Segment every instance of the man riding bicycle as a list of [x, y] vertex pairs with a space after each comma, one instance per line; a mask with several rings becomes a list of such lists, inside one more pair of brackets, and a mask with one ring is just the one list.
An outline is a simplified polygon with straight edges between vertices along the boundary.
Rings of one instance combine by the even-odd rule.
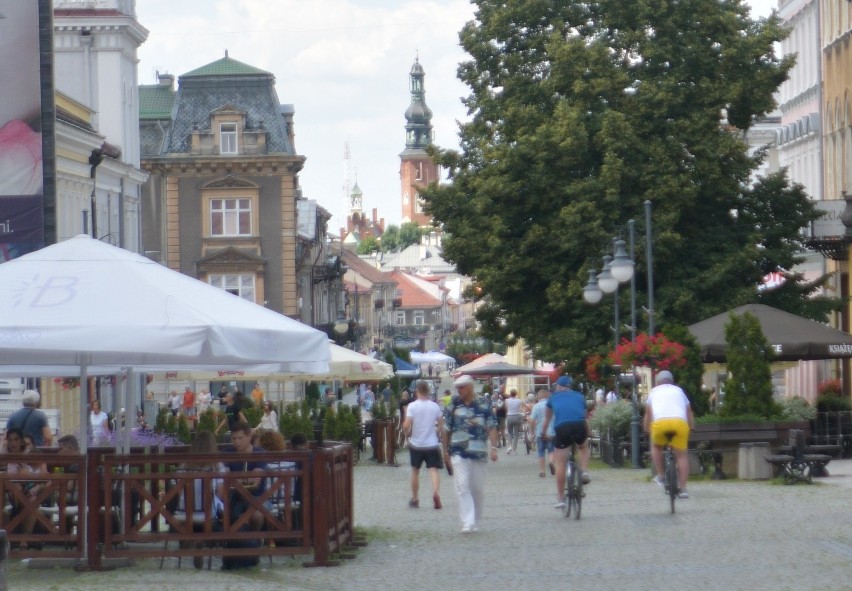
[[[644, 419], [644, 428], [650, 435], [652, 445], [651, 454], [655, 470], [654, 483], [664, 487], [663, 474], [663, 448], [667, 443], [671, 446], [676, 458], [680, 491], [678, 497], [684, 499], [689, 498], [686, 488], [689, 471], [687, 448], [690, 429], [694, 426], [694, 419], [688, 398], [680, 387], [674, 384], [674, 378], [670, 371], [665, 370], [658, 373], [656, 378], [657, 386], [651, 390], [646, 401], [646, 407]], [[672, 434], [670, 443], [668, 434]]]
[[565, 504], [564, 492], [565, 488], [566, 466], [572, 444], [576, 444], [579, 450], [579, 463], [584, 485], [590, 482], [588, 472], [589, 454], [588, 438], [590, 431], [586, 415], [586, 404], [584, 396], [580, 392], [570, 389], [573, 380], [568, 376], [560, 376], [556, 381], [554, 394], [546, 401], [545, 417], [541, 433], [547, 435], [549, 424], [553, 421], [555, 432], [555, 449], [553, 454], [558, 498], [555, 508], [563, 508]]

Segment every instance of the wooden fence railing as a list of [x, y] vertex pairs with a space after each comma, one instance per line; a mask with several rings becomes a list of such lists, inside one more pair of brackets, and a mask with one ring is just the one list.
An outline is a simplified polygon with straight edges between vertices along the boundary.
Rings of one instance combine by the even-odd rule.
[[[5, 510], [0, 513], [0, 528], [7, 530], [12, 547], [11, 558], [48, 557], [85, 559], [85, 566], [95, 570], [103, 567], [103, 558], [158, 557], [303, 555], [313, 553], [313, 560], [307, 565], [330, 566], [353, 541], [354, 508], [353, 495], [353, 456], [351, 444], [330, 442], [312, 449], [244, 454], [226, 453], [214, 455], [215, 461], [238, 463], [263, 460], [268, 467], [257, 472], [210, 470], [210, 455], [139, 450], [122, 456], [107, 448], [90, 449], [87, 456], [70, 456], [44, 452], [4, 456], [7, 462], [48, 463], [50, 474], [38, 477], [39, 491], [33, 497], [24, 490], [32, 479], [21, 473], [0, 472], [0, 494], [5, 501]], [[212, 491], [221, 492], [221, 506], [213, 506]], [[80, 504], [72, 504], [71, 490], [79, 491]], [[264, 483], [259, 487], [253, 486], [260, 478]]]

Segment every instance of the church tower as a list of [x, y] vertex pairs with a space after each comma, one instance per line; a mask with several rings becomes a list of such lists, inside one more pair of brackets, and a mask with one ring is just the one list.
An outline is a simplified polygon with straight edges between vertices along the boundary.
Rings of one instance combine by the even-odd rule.
[[431, 144], [433, 131], [431, 121], [432, 113], [425, 103], [424, 70], [417, 57], [410, 71], [410, 86], [411, 102], [405, 113], [406, 123], [406, 141], [405, 150], [400, 154], [401, 164], [400, 169], [403, 223], [412, 221], [420, 226], [429, 226], [431, 217], [424, 213], [419, 196], [420, 189], [440, 179], [438, 169], [426, 152], [426, 147]]

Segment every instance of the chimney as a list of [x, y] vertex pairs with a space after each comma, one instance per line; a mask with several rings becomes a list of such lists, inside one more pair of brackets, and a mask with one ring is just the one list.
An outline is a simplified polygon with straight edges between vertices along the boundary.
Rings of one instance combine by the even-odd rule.
[[174, 88], [174, 83], [175, 77], [171, 74], [161, 74], [157, 72], [158, 81], [160, 86], [168, 87], [172, 89]]

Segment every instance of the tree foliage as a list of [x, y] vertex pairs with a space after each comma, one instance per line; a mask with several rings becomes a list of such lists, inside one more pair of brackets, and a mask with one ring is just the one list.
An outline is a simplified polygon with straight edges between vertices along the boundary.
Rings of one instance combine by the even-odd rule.
[[406, 222], [400, 226], [390, 225], [385, 230], [381, 238], [381, 248], [383, 252], [389, 252], [397, 250], [402, 250], [413, 244], [419, 244], [424, 231], [420, 226], [413, 222]]
[[772, 355], [772, 349], [762, 331], [757, 317], [749, 313], [738, 315], [731, 313], [729, 322], [725, 324], [726, 356], [727, 368], [730, 374], [725, 386], [725, 393], [721, 411], [722, 416], [753, 415], [768, 417], [776, 415], [780, 411], [773, 399], [770, 366]]
[[366, 236], [358, 243], [356, 251], [358, 255], [364, 255], [369, 254], [379, 249], [379, 241], [373, 236]]
[[[786, 35], [775, 17], [754, 22], [742, 0], [683, 0], [675, 2], [516, 0], [476, 0], [477, 16], [462, 29], [459, 39], [471, 58], [459, 66], [459, 77], [471, 90], [464, 100], [472, 120], [460, 126], [460, 151], [431, 149], [436, 162], [447, 169], [452, 182], [422, 191], [427, 210], [445, 231], [444, 256], [457, 264], [459, 272], [474, 277], [485, 304], [476, 312], [485, 336], [497, 340], [523, 336], [543, 359], [568, 360], [580, 369], [583, 357], [610, 341], [613, 298], [607, 295], [596, 309], [584, 304], [581, 295], [590, 268], [600, 268], [599, 255], [611, 245], [612, 234], [630, 219], [637, 220], [637, 296], [639, 306], [647, 306], [644, 201], [653, 204], [653, 261], [657, 325], [687, 325], [740, 304], [773, 298], [778, 306], [825, 320], [825, 309], [838, 306], [838, 301], [805, 302], [812, 288], [792, 273], [782, 292], [759, 294], [757, 287], [767, 272], [794, 267], [801, 249], [800, 232], [817, 214], [800, 186], [790, 184], [783, 171], [751, 182], [750, 175], [765, 155], [749, 155], [743, 137], [754, 118], [773, 109], [773, 92], [785, 78], [793, 60], [777, 58], [772, 47]], [[629, 309], [629, 289], [620, 289], [621, 310]]]
[[399, 237], [399, 227], [395, 225], [389, 225], [384, 231], [381, 238], [381, 250], [384, 252], [391, 252], [397, 250], [400, 244]]

